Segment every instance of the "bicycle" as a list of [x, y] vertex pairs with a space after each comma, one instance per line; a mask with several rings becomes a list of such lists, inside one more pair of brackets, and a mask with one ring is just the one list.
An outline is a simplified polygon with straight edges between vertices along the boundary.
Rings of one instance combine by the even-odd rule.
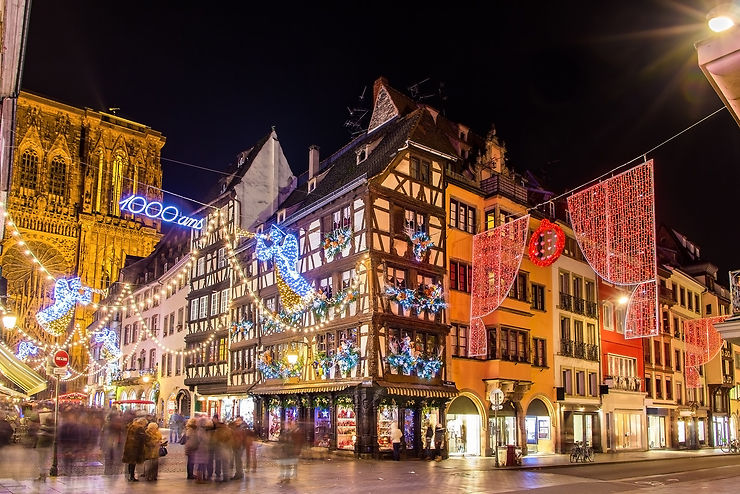
[[723, 441], [720, 448], [723, 453], [740, 453], [740, 441], [737, 439], [733, 439], [729, 441]]
[[569, 458], [571, 463], [584, 462], [594, 462], [594, 451], [592, 447], [588, 444], [584, 445], [582, 441], [575, 442]]

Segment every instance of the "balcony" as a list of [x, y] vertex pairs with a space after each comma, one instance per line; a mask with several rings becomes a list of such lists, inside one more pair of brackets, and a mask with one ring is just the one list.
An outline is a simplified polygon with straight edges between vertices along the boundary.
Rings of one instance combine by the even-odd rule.
[[142, 378], [146, 376], [152, 381], [157, 379], [158, 368], [154, 367], [155, 368], [123, 370], [118, 371], [112, 375], [111, 384], [115, 386], [124, 386], [140, 384], [142, 383]]
[[585, 315], [585, 300], [581, 298], [572, 298], [573, 306], [573, 312], [581, 315]]
[[625, 391], [637, 392], [641, 391], [641, 379], [638, 377], [616, 376], [607, 376], [605, 379], [605, 384], [607, 384], [610, 389], [613, 389]]
[[585, 315], [590, 318], [596, 319], [598, 318], [598, 314], [597, 303], [593, 301], [586, 301], [585, 304]]
[[672, 289], [664, 286], [659, 286], [659, 290], [658, 295], [660, 302], [671, 306], [675, 304], [674, 293]]
[[565, 356], [572, 357], [584, 360], [596, 361], [600, 360], [598, 345], [589, 344], [581, 341], [561, 340], [561, 348], [560, 355]]
[[522, 204], [527, 204], [528, 198], [526, 187], [519, 184], [511, 178], [497, 174], [480, 181], [480, 187], [484, 194], [488, 197], [495, 195], [500, 195], [506, 197]]
[[573, 297], [569, 294], [560, 292], [559, 308], [563, 310], [572, 311], [573, 309]]

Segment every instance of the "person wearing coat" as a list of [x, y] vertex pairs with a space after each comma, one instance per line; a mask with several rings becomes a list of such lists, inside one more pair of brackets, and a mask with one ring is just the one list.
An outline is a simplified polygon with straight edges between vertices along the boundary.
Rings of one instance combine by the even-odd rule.
[[186, 421], [185, 432], [180, 441], [185, 446], [184, 450], [187, 458], [187, 480], [195, 479], [194, 468], [195, 463], [194, 460], [196, 450], [198, 446], [197, 426], [197, 422], [195, 418], [191, 418]]
[[145, 433], [144, 450], [144, 457], [146, 461], [146, 480], [150, 481], [157, 480], [158, 472], [160, 447], [163, 443], [163, 437], [156, 422], [152, 422], [147, 425]]
[[135, 469], [137, 464], [141, 464], [144, 460], [145, 431], [148, 422], [146, 418], [141, 417], [133, 420], [127, 429], [126, 438], [122, 458], [122, 463], [128, 464], [128, 481], [139, 481], [135, 476]]
[[195, 440], [197, 444], [194, 450], [193, 456], [193, 460], [195, 467], [196, 482], [203, 482], [210, 480], [209, 469], [209, 461], [211, 457], [211, 435], [210, 431], [213, 429], [213, 423], [211, 419], [201, 418], [198, 421], [198, 426], [195, 435]]

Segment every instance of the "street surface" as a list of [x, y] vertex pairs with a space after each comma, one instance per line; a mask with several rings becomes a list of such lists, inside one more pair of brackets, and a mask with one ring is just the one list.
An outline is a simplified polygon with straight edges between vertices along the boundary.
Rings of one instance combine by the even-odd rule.
[[76, 463], [72, 476], [63, 476], [42, 482], [30, 479], [36, 476], [32, 450], [17, 446], [3, 449], [0, 464], [0, 493], [73, 493], [78, 494], [116, 492], [151, 494], [223, 490], [229, 492], [252, 492], [345, 494], [354, 493], [504, 493], [532, 492], [536, 494], [615, 493], [697, 494], [697, 492], [730, 493], [738, 492], [740, 477], [740, 455], [683, 457], [610, 463], [594, 464], [572, 466], [567, 464], [495, 470], [491, 458], [456, 458], [441, 462], [355, 460], [344, 457], [326, 456], [301, 461], [297, 480], [282, 485], [278, 483], [279, 467], [268, 446], [261, 445], [258, 472], [248, 474], [244, 480], [221, 483], [212, 482], [199, 484], [185, 478], [183, 449], [178, 445], [173, 445], [168, 456], [162, 460], [158, 482], [141, 481], [134, 483], [126, 481], [123, 475], [101, 475], [103, 466], [96, 462]]

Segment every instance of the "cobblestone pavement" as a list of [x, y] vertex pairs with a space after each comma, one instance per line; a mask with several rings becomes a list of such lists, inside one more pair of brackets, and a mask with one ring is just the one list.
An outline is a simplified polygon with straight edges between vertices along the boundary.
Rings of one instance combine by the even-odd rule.
[[[652, 462], [656, 467], [633, 478], [635, 468], [625, 464], [605, 464], [568, 469], [560, 468], [537, 470], [494, 470], [491, 460], [480, 458], [458, 458], [440, 462], [355, 460], [350, 457], [326, 456], [302, 460], [299, 465], [297, 479], [285, 484], [278, 483], [279, 465], [269, 446], [262, 444], [260, 449], [258, 470], [242, 480], [201, 483], [185, 479], [185, 460], [180, 445], [172, 445], [168, 456], [162, 460], [159, 481], [127, 483], [123, 475], [102, 475], [103, 467], [99, 462], [84, 458], [73, 465], [72, 476], [60, 476], [43, 482], [32, 480], [37, 474], [34, 451], [20, 447], [6, 448], [0, 452], [0, 493], [140, 493], [144, 494], [225, 491], [231, 492], [348, 494], [353, 493], [409, 493], [424, 492], [457, 493], [534, 492], [538, 494], [571, 494], [576, 491], [604, 494], [631, 492], [670, 494], [696, 493], [702, 490], [713, 490], [718, 493], [735, 492], [738, 481], [737, 467], [740, 457], [706, 458], [704, 464], [696, 466], [698, 473], [690, 471], [695, 460], [685, 458], [678, 460], [662, 459]], [[670, 462], [687, 471], [683, 473], [667, 474]], [[648, 475], [661, 469], [665, 475]]]

